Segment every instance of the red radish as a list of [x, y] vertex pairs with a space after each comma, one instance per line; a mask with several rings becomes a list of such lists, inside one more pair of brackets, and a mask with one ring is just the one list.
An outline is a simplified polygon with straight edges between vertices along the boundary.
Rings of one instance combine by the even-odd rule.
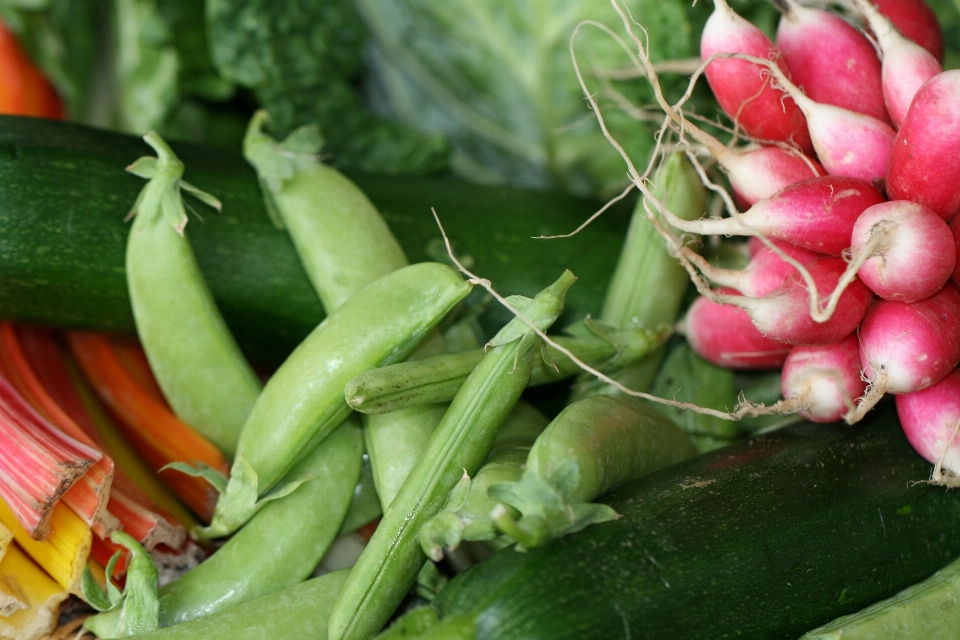
[[820, 163], [798, 151], [775, 146], [760, 146], [754, 149], [738, 152], [731, 151], [727, 156], [717, 156], [717, 160], [726, 171], [737, 201], [744, 206], [750, 206], [763, 199], [771, 196], [789, 185], [814, 177], [821, 176], [826, 173]]
[[942, 72], [942, 67], [937, 59], [927, 50], [900, 34], [889, 19], [884, 16], [867, 0], [856, 0], [878, 41], [882, 52], [882, 82], [884, 99], [889, 116], [895, 126], [899, 127], [903, 121], [917, 91], [927, 80]]
[[[957, 255], [960, 255], [960, 216], [955, 216], [951, 221], [949, 225], [954, 241]], [[960, 260], [958, 260], [950, 279], [960, 287]]]
[[906, 437], [917, 452], [928, 461], [937, 465], [931, 482], [957, 486], [960, 473], [960, 434], [957, 429], [960, 424], [960, 370], [955, 369], [940, 381], [923, 390], [898, 395], [896, 399], [897, 412]]
[[870, 255], [858, 270], [858, 277], [874, 292], [883, 299], [913, 302], [931, 296], [942, 288], [953, 274], [956, 264], [956, 244], [950, 228], [937, 214], [922, 205], [906, 201], [892, 201], [872, 206], [865, 210], [855, 224], [851, 240], [852, 254], [856, 260], [861, 251], [868, 251]]
[[886, 201], [877, 189], [862, 180], [839, 176], [824, 176], [793, 184], [769, 198], [760, 201], [739, 216], [720, 219], [681, 220], [667, 212], [663, 212], [671, 225], [683, 231], [705, 235], [734, 235], [753, 236], [762, 235], [770, 239], [787, 241], [803, 248], [839, 257], [849, 245], [852, 230], [857, 218], [867, 207]]
[[891, 199], [910, 200], [927, 206], [948, 221], [960, 211], [960, 109], [960, 70], [949, 70], [932, 78], [917, 92], [913, 103], [894, 141], [886, 182], [887, 193]]
[[939, 381], [960, 363], [960, 292], [954, 284], [948, 283], [941, 291], [928, 298], [911, 303], [878, 299], [871, 306], [860, 327], [861, 361], [864, 375], [871, 384], [870, 389], [858, 407], [856, 419], [860, 418], [877, 403], [885, 392], [897, 394], [919, 391]]
[[[714, 284], [729, 288], [749, 297], [762, 297], [774, 291], [784, 284], [785, 280], [797, 273], [796, 267], [781, 258], [774, 250], [757, 240], [757, 246], [751, 248], [751, 261], [742, 269], [723, 269], [712, 265], [693, 251], [684, 251], [685, 255], [697, 266], [698, 270]], [[815, 252], [784, 242], [774, 243], [790, 257], [804, 266], [826, 255]]]
[[891, 146], [896, 133], [887, 123], [866, 115], [831, 105], [818, 103], [808, 97], [774, 64], [768, 61], [752, 58], [756, 62], [767, 66], [776, 83], [790, 95], [806, 116], [808, 128], [818, 158], [829, 174], [859, 178], [866, 181], [882, 179], [886, 175]]
[[854, 412], [857, 399], [865, 392], [866, 384], [862, 379], [860, 372], [859, 344], [856, 334], [852, 334], [836, 342], [820, 346], [798, 346], [793, 348], [787, 358], [782, 371], [782, 392], [785, 399], [801, 407], [799, 415], [808, 420], [820, 423], [835, 422]]
[[840, 107], [873, 117], [884, 122], [888, 121], [881, 81], [881, 64], [873, 44], [859, 31], [839, 16], [821, 9], [801, 6], [793, 0], [780, 0], [784, 12], [777, 29], [777, 42], [794, 81], [813, 101]]
[[[853, 279], [840, 296], [835, 309], [830, 318], [820, 323], [811, 317], [809, 299], [810, 295], [804, 280], [797, 274], [787, 278], [779, 289], [761, 298], [720, 294], [710, 296], [715, 302], [739, 306], [749, 314], [755, 326], [767, 337], [788, 344], [818, 345], [834, 342], [852, 332], [863, 318], [873, 296], [871, 292], [857, 279]], [[837, 285], [846, 270], [846, 263], [840, 258], [827, 257], [814, 261], [806, 266], [821, 295], [829, 295]]]
[[944, 43], [942, 30], [935, 13], [923, 0], [873, 0], [873, 3], [881, 13], [891, 20], [898, 31], [930, 52], [939, 61], [944, 60]]
[[[795, 103], [780, 90], [774, 87], [764, 70], [745, 60], [716, 58], [706, 67], [705, 74], [713, 92], [724, 111], [750, 136], [757, 139], [793, 143], [809, 153], [812, 147], [804, 116]], [[701, 38], [701, 57], [704, 61], [716, 54], [745, 54], [765, 59], [780, 57], [777, 48], [761, 30], [734, 12], [725, 0], [715, 0], [715, 8], [704, 27]]]
[[693, 350], [707, 361], [726, 368], [737, 369], [780, 369], [790, 350], [789, 346], [766, 337], [752, 324], [750, 316], [739, 307], [717, 303], [701, 296], [693, 302], [686, 315], [683, 324], [685, 335]]

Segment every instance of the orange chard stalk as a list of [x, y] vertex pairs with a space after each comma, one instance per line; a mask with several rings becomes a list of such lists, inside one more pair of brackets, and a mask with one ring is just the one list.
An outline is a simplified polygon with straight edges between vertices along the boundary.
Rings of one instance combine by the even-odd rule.
[[13, 510], [20, 524], [34, 538], [40, 540], [49, 535], [51, 511], [60, 499], [84, 474], [92, 465], [104, 456], [100, 451], [65, 435], [34, 410], [4, 378], [0, 377], [0, 451], [5, 452], [0, 458], [0, 496]]
[[0, 85], [0, 113], [14, 115], [36, 116], [57, 119], [63, 119], [65, 115], [63, 105], [50, 82], [29, 58], [14, 35], [0, 21], [0, 78], [4, 78]]
[[[103, 450], [76, 423], [50, 394], [49, 389], [52, 385], [45, 384], [38, 375], [38, 369], [42, 371], [57, 365], [56, 361], [43, 358], [29, 359], [23, 347], [20, 333], [12, 323], [0, 323], [0, 373], [37, 412], [66, 435], [92, 448]], [[110, 457], [103, 455], [63, 496], [64, 503], [71, 507], [100, 537], [107, 537], [121, 525], [116, 517], [108, 512], [107, 507], [114, 474], [114, 463]]]
[[[102, 334], [72, 331], [65, 333], [71, 350], [81, 369], [101, 399], [117, 418], [120, 429], [147, 464], [157, 471], [171, 462], [184, 462], [195, 465], [204, 464], [226, 475], [229, 467], [223, 455], [215, 446], [178, 418], [163, 404], [159, 402], [140, 386], [119, 359], [111, 341]], [[204, 480], [173, 471], [165, 471], [162, 476], [167, 485], [205, 522], [209, 522], [218, 498], [216, 490]]]

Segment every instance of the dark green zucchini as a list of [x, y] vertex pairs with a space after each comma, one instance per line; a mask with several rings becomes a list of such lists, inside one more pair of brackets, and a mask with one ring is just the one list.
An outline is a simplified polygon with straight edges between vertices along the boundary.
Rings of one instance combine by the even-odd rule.
[[[124, 247], [128, 227], [123, 221], [143, 183], [122, 169], [149, 150], [139, 138], [53, 121], [0, 115], [0, 317], [38, 323], [94, 329], [133, 331], [133, 324], [124, 276]], [[475, 185], [439, 178], [392, 178], [350, 175], [378, 207], [413, 262], [438, 258], [443, 245], [430, 211], [435, 206], [460, 256], [468, 257], [474, 269], [506, 294], [535, 295], [567, 267], [580, 278], [568, 297], [563, 324], [599, 310], [604, 290], [621, 245], [629, 213], [629, 204], [603, 216], [579, 236], [566, 240], [535, 240], [530, 237], [567, 232], [579, 225], [599, 205], [559, 194]], [[223, 215], [202, 211], [204, 222], [194, 220], [186, 227], [202, 269], [226, 319], [245, 351], [255, 360], [276, 362], [292, 349], [323, 317], [322, 308], [299, 264], [287, 235], [274, 229], [266, 216], [256, 176], [238, 151], [173, 144], [186, 166], [185, 179], [223, 200]], [[492, 304], [482, 323], [491, 335], [509, 318], [499, 306]]]
[[616, 638], [715, 639], [723, 638], [794, 639], [814, 627], [888, 597], [929, 576], [960, 554], [960, 500], [955, 492], [917, 482], [929, 478], [930, 466], [910, 449], [891, 410], [854, 427], [803, 425], [741, 442], [666, 469], [618, 491], [604, 500], [624, 516], [620, 520], [599, 524], [523, 554], [507, 548], [452, 580], [434, 602], [443, 616], [469, 615], [476, 623], [478, 640], [608, 640]]

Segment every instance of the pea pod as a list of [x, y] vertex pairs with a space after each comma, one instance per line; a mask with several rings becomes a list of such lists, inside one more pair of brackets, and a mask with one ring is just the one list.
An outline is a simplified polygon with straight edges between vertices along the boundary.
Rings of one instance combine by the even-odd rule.
[[316, 161], [323, 142], [316, 124], [300, 127], [279, 143], [262, 131], [268, 117], [266, 110], [258, 110], [250, 121], [243, 145], [245, 156], [257, 171], [267, 210], [275, 225], [288, 231], [307, 274], [325, 309], [329, 312], [338, 307], [369, 283], [408, 264], [406, 256], [377, 209], [354, 183], [334, 168]]
[[461, 540], [492, 541], [500, 534], [489, 516], [498, 503], [487, 495], [488, 488], [495, 484], [519, 480], [531, 447], [549, 421], [538, 409], [520, 400], [501, 427], [493, 447], [480, 469], [472, 478], [466, 473], [451, 492], [447, 502], [439, 513], [425, 523], [418, 535], [422, 549], [429, 558], [436, 562], [443, 558], [443, 548], [456, 549]]
[[207, 615], [292, 586], [307, 578], [337, 535], [351, 502], [360, 473], [362, 453], [362, 432], [355, 419], [347, 419], [291, 470], [292, 474], [308, 478], [296, 491], [280, 500], [269, 503], [209, 558], [177, 580], [160, 589], [159, 626], [165, 627]]
[[296, 462], [346, 418], [350, 411], [343, 398], [343, 389], [350, 378], [365, 370], [405, 358], [446, 314], [469, 293], [471, 287], [452, 268], [436, 263], [418, 263], [388, 274], [365, 288], [328, 316], [288, 358], [267, 383], [242, 431], [229, 481], [212, 480], [221, 483], [221, 494], [210, 526], [197, 532], [201, 536], [212, 537], [231, 534], [263, 506], [264, 501], [281, 497], [296, 488], [298, 480], [294, 479], [271, 491]]
[[[531, 366], [533, 348], [541, 342], [538, 336], [522, 318], [516, 318], [505, 326], [490, 343], [487, 354], [460, 389], [430, 440], [426, 450], [384, 515], [376, 531], [352, 571], [331, 612], [329, 635], [332, 640], [368, 638], [380, 630], [409, 590], [426, 559], [419, 547], [417, 533], [424, 522], [440, 510], [465, 470], [475, 474], [492, 447], [498, 429], [515, 404], [526, 385]], [[540, 330], [546, 330], [561, 312], [564, 295], [576, 278], [566, 271], [562, 277], [532, 300], [516, 297], [510, 299], [513, 305]]]
[[185, 234], [187, 219], [180, 191], [185, 190], [210, 206], [221, 208], [217, 200], [182, 180], [184, 166], [165, 142], [154, 132], [143, 138], [157, 153], [157, 158], [142, 157], [129, 167], [127, 171], [150, 180], [141, 192], [131, 212], [134, 217], [126, 248], [127, 281], [138, 334], [160, 387], [175, 413], [209, 439], [228, 456], [233, 455], [240, 432], [260, 392], [260, 381], [244, 358], [218, 310]]
[[[131, 556], [122, 593], [108, 578], [105, 593], [98, 584], [89, 569], [85, 567], [83, 579], [83, 594], [88, 603], [102, 613], [88, 617], [82, 626], [101, 638], [115, 638], [150, 631], [157, 628], [158, 594], [158, 572], [151, 557], [133, 537], [121, 530], [111, 533], [111, 541], [126, 548]], [[117, 551], [108, 562], [105, 575], [111, 576], [121, 552]]]
[[[440, 355], [366, 371], [350, 381], [345, 390], [346, 401], [354, 409], [364, 413], [373, 414], [432, 403], [449, 401], [484, 355], [482, 348], [462, 352]], [[617, 371], [636, 362], [662, 343], [672, 331], [666, 326], [653, 330], [639, 328], [619, 330], [594, 320], [586, 319], [568, 327], [565, 332], [570, 335], [553, 338], [557, 343], [588, 364], [606, 371]], [[581, 368], [567, 356], [548, 344], [546, 348], [547, 357], [534, 363], [530, 378], [530, 385], [549, 384], [575, 375]]]
[[320, 640], [326, 638], [327, 622], [332, 604], [349, 571], [344, 569], [309, 580], [275, 593], [227, 609], [205, 617], [135, 636], [135, 640], [212, 640], [218, 638], [228, 638], [232, 640], [301, 640], [305, 638]]
[[527, 548], [537, 546], [546, 540], [579, 530], [591, 524], [614, 519], [618, 516], [609, 506], [590, 502], [610, 490], [647, 474], [695, 455], [697, 451], [690, 440], [676, 425], [637, 399], [602, 396], [588, 397], [566, 407], [538, 438], [529, 453], [523, 473], [518, 481], [490, 486], [490, 496], [516, 509], [522, 515], [518, 521], [503, 507], [493, 517], [498, 527]]
[[[606, 293], [599, 317], [601, 321], [620, 328], [651, 327], [666, 323], [671, 324], [676, 320], [689, 285], [689, 275], [668, 250], [665, 240], [647, 218], [647, 214], [642, 197], [634, 211], [623, 247]], [[671, 156], [656, 177], [656, 191], [669, 209], [682, 219], [697, 219], [706, 211], [706, 192], [694, 168], [682, 153], [677, 152]], [[613, 378], [628, 388], [641, 391], [649, 390], [666, 349], [657, 349], [646, 358], [616, 373]], [[584, 376], [574, 395], [575, 399], [598, 393], [616, 394], [616, 388]]]

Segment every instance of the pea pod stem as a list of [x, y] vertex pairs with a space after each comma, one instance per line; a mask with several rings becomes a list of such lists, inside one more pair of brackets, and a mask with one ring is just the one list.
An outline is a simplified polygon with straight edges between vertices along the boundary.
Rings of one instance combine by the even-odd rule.
[[[371, 414], [393, 411], [397, 409], [450, 400], [476, 365], [482, 360], [484, 354], [482, 348], [458, 353], [447, 354], [396, 364], [365, 372], [350, 381], [345, 390], [346, 402], [355, 410]], [[587, 319], [571, 326], [566, 331], [571, 335], [554, 338], [556, 342], [590, 365], [607, 371], [623, 368], [636, 362], [662, 343], [671, 333], [666, 326], [656, 330], [640, 328], [618, 330], [597, 321]], [[568, 356], [552, 347], [546, 346], [547, 358], [535, 360], [530, 378], [530, 385], [548, 384], [574, 375], [581, 370]]]
[[442, 510], [424, 524], [418, 535], [423, 552], [433, 561], [438, 562], [444, 557], [443, 548], [456, 549], [462, 540], [481, 541], [491, 541], [500, 534], [489, 516], [498, 503], [495, 499], [489, 497], [487, 491], [491, 485], [519, 480], [531, 446], [550, 421], [541, 412], [531, 405], [521, 400], [516, 405], [502, 425], [492, 449], [479, 470], [473, 477], [465, 474], [452, 491]]
[[233, 455], [239, 435], [261, 389], [260, 381], [245, 359], [222, 317], [200, 270], [185, 232], [187, 221], [181, 191], [185, 190], [219, 211], [219, 201], [182, 180], [184, 165], [157, 133], [149, 133], [143, 138], [157, 153], [157, 158], [141, 157], [127, 170], [148, 180], [131, 211], [134, 221], [128, 237], [126, 252], [126, 275], [136, 327], [151, 367], [166, 398], [177, 415], [213, 442], [229, 457]]
[[296, 479], [289, 479], [282, 487], [277, 484], [300, 458], [344, 420], [351, 410], [343, 399], [343, 389], [349, 380], [365, 370], [404, 359], [451, 309], [470, 292], [471, 286], [449, 267], [436, 263], [418, 263], [388, 274], [366, 287], [328, 316], [288, 358], [267, 383], [242, 431], [231, 475], [220, 497], [210, 526], [197, 532], [200, 536], [213, 537], [231, 534], [262, 507], [265, 500], [274, 499], [295, 488]]
[[563, 410], [537, 439], [529, 453], [523, 473], [517, 481], [490, 486], [488, 495], [519, 512], [521, 516], [517, 519], [502, 506], [491, 516], [502, 532], [514, 538], [525, 548], [537, 546], [546, 540], [579, 530], [591, 524], [616, 518], [617, 514], [608, 506], [590, 502], [604, 493], [649, 473], [693, 456], [696, 450], [689, 438], [674, 424], [637, 399], [598, 395], [573, 403]]
[[519, 398], [528, 381], [534, 347], [541, 341], [527, 320], [542, 331], [551, 325], [562, 309], [563, 297], [576, 278], [567, 271], [558, 281], [543, 291], [533, 300], [514, 298], [510, 300], [524, 315], [507, 324], [490, 343], [488, 353], [460, 389], [430, 440], [425, 452], [404, 483], [352, 571], [331, 612], [329, 635], [332, 640], [368, 638], [380, 630], [409, 590], [425, 560], [417, 540], [417, 533], [424, 522], [439, 511], [464, 472], [475, 473], [492, 448], [498, 429]]

